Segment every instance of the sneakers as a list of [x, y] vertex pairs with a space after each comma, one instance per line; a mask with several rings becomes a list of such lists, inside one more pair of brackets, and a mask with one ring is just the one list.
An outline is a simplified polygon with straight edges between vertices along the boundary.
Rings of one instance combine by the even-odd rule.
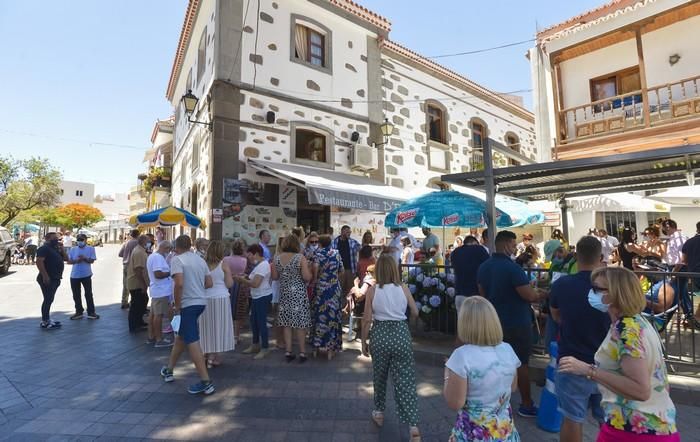
[[215, 392], [215, 387], [211, 381], [201, 381], [188, 387], [188, 392], [191, 394], [198, 394], [202, 393], [205, 395], [209, 395]]
[[271, 351], [267, 348], [263, 348], [252, 358], [256, 360], [262, 359]]
[[173, 342], [170, 340], [166, 339], [162, 339], [156, 342], [155, 341], [154, 347], [156, 348], [160, 348], [169, 347], [173, 346]]
[[98, 314], [94, 313], [88, 313], [87, 316], [88, 319], [95, 320], [99, 319], [101, 317]]
[[517, 411], [518, 415], [522, 417], [531, 418], [537, 417], [538, 408], [533, 404], [533, 405], [529, 407], [525, 407], [524, 405], [520, 405], [520, 406]]
[[167, 326], [163, 327], [162, 329], [162, 333], [164, 334], [168, 334], [173, 332], [172, 326], [168, 323]]
[[57, 321], [53, 321], [49, 320], [50, 321], [43, 321], [40, 323], [40, 327], [46, 329], [56, 329], [61, 327], [61, 323]]
[[252, 345], [250, 346], [241, 352], [244, 354], [250, 354], [257, 353], [260, 351], [260, 347], [257, 345]]
[[75, 313], [74, 315], [70, 316], [70, 320], [78, 320], [83, 318], [83, 314], [82, 312], [80, 313]]
[[174, 377], [173, 371], [169, 369], [165, 366], [161, 368], [160, 373], [160, 374], [163, 378], [164, 382], [169, 383], [169, 382], [173, 382], [175, 380]]
[[150, 345], [154, 345], [156, 343], [156, 339], [154, 338], [147, 338], [147, 341], [146, 339], [145, 344]]

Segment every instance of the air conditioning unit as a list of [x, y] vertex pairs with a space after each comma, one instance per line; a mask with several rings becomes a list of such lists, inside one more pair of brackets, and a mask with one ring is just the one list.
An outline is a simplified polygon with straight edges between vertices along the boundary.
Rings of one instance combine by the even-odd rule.
[[365, 172], [376, 170], [378, 167], [378, 158], [377, 149], [371, 146], [360, 144], [355, 144], [353, 150], [351, 166], [351, 170], [357, 170]]

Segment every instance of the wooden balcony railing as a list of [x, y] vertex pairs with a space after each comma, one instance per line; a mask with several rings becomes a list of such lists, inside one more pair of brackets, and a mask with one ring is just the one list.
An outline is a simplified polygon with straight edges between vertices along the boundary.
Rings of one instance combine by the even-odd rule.
[[[700, 117], [700, 75], [675, 82], [652, 87], [647, 90], [648, 103], [644, 103], [644, 95], [642, 90], [635, 91], [582, 105], [565, 109], [560, 112], [561, 138], [562, 143], [572, 142], [593, 137], [607, 135], [634, 130], [689, 118]], [[648, 121], [645, 121], [645, 115], [648, 111]]]

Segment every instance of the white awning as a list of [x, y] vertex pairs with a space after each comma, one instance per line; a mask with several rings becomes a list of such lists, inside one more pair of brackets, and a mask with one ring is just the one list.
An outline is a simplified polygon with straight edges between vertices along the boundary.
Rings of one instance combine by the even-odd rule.
[[673, 206], [694, 207], [700, 206], [700, 186], [685, 186], [683, 187], [672, 188], [662, 192], [650, 196], [647, 198], [662, 202]]
[[621, 211], [644, 212], [668, 212], [669, 208], [666, 204], [643, 197], [639, 195], [628, 193], [612, 193], [602, 195], [571, 198], [570, 201], [575, 211], [584, 211], [588, 210], [603, 211]]
[[257, 160], [247, 160], [250, 166], [259, 171], [276, 177], [280, 179], [307, 189], [309, 203], [379, 212], [387, 212], [411, 197], [406, 191], [395, 187], [388, 186], [382, 183], [363, 176], [338, 172], [330, 170], [294, 164], [283, 164]]

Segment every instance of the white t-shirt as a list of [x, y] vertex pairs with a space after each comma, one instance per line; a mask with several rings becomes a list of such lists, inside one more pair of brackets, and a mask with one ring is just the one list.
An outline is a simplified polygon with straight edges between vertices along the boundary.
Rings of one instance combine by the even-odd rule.
[[602, 245], [603, 262], [608, 263], [613, 250], [617, 248], [620, 242], [615, 237], [611, 236], [606, 237], [600, 237], [601, 247]]
[[73, 239], [71, 235], [64, 235], [62, 239], [62, 243], [64, 247], [72, 247], [73, 241]]
[[262, 277], [262, 283], [257, 287], [251, 287], [250, 294], [252, 299], [257, 299], [272, 294], [272, 290], [270, 281], [271, 273], [271, 268], [269, 262], [265, 260], [263, 260], [255, 266], [249, 275], [249, 278], [252, 282], [258, 274]]
[[147, 270], [150, 283], [149, 288], [149, 293], [151, 298], [159, 298], [171, 296], [173, 293], [173, 282], [171, 277], [159, 279], [155, 277], [155, 271], [170, 272], [170, 267], [166, 261], [165, 257], [159, 253], [152, 253], [147, 260]]
[[171, 261], [171, 275], [183, 274], [183, 288], [181, 306], [183, 308], [195, 305], [206, 305], [205, 285], [205, 277], [210, 273], [206, 262], [198, 255], [190, 251], [185, 253], [174, 256]]

